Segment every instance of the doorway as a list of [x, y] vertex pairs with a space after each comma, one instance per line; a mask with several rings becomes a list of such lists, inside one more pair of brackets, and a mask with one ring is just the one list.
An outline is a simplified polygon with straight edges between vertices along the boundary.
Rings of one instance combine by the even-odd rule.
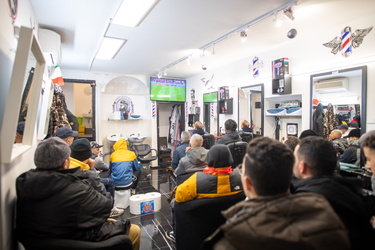
[[[178, 109], [180, 115], [179, 121], [176, 125], [173, 129], [175, 131], [174, 134], [178, 134], [179, 139], [181, 132], [185, 130], [185, 102], [157, 102], [157, 142], [158, 152], [164, 151], [162, 150], [168, 148], [172, 150], [171, 154], [177, 145], [178, 145], [179, 141], [173, 141], [171, 137], [171, 132], [173, 135], [173, 131], [171, 131], [172, 114], [174, 108]], [[167, 162], [159, 156], [159, 166], [164, 166]]]
[[86, 138], [90, 141], [96, 141], [96, 119], [95, 90], [96, 84], [95, 80], [66, 79], [63, 80], [65, 84], [62, 88], [64, 93], [68, 111], [77, 119], [78, 123], [78, 138]]

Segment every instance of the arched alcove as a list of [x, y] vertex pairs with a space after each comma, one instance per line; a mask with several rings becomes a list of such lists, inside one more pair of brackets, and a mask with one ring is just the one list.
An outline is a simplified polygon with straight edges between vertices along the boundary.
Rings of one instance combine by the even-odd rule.
[[148, 86], [140, 80], [136, 78], [127, 76], [121, 76], [123, 77], [118, 77], [113, 79], [106, 84], [104, 93], [106, 94], [127, 95], [144, 95], [149, 94], [149, 90]]

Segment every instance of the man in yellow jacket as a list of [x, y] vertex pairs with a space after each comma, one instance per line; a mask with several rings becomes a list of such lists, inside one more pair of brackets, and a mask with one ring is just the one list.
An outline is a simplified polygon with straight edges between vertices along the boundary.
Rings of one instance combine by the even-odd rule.
[[240, 173], [239, 173], [238, 169], [233, 169], [231, 165], [233, 164], [233, 159], [227, 145], [217, 144], [210, 149], [207, 154], [207, 164], [208, 166], [203, 169], [203, 172], [196, 172], [184, 182], [177, 187], [176, 194], [176, 202], [184, 202], [195, 199], [204, 198], [211, 198], [232, 195], [243, 192]]

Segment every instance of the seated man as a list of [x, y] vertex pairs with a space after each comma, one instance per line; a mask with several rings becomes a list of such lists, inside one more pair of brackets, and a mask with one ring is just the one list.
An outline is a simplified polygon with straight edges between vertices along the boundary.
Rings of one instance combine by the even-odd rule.
[[330, 134], [328, 140], [332, 142], [337, 152], [338, 157], [340, 157], [343, 153], [349, 146], [347, 139], [343, 138], [342, 137], [342, 132], [338, 129], [334, 129]]
[[77, 131], [73, 131], [71, 128], [67, 127], [62, 127], [58, 128], [55, 134], [58, 137], [62, 139], [70, 146], [73, 142], [74, 138], [78, 136], [78, 132]]
[[348, 135], [349, 144], [345, 151], [342, 154], [339, 160], [341, 162], [345, 163], [354, 164], [358, 166], [360, 165], [360, 148], [359, 143], [360, 133], [360, 129], [351, 129]]
[[112, 197], [107, 193], [101, 193], [95, 190], [87, 181], [87, 174], [78, 168], [69, 169], [69, 164], [70, 147], [61, 139], [54, 136], [39, 143], [34, 154], [34, 162], [37, 169], [32, 169], [20, 175], [16, 181], [17, 200], [16, 221], [16, 226], [19, 239], [31, 240], [36, 239], [51, 238], [70, 239], [88, 241], [102, 241], [117, 235], [127, 233], [131, 240], [135, 249], [139, 249], [140, 237], [140, 231], [139, 227], [135, 225], [131, 225], [129, 229], [123, 221], [113, 221], [107, 220], [112, 208]]
[[201, 135], [201, 136], [205, 134], [206, 132], [204, 131], [202, 122], [198, 121], [196, 121], [193, 125], [194, 130], [192, 131], [191, 131], [190, 135], [193, 136], [191, 135], [197, 134]]
[[232, 167], [233, 159], [227, 146], [223, 145], [215, 145], [207, 152], [207, 167], [204, 168], [202, 172], [196, 172], [181, 184], [177, 186], [176, 193], [176, 202], [184, 202], [195, 199], [206, 197], [210, 198], [233, 195], [243, 191], [239, 172], [236, 168], [234, 171]]
[[241, 141], [241, 139], [237, 131], [237, 124], [234, 120], [230, 119], [227, 119], [224, 124], [225, 130], [225, 134], [220, 137], [217, 141], [216, 144], [224, 144], [226, 145], [233, 142]]
[[[133, 151], [128, 150], [127, 142], [124, 138], [120, 138], [113, 146], [114, 152], [110, 156], [110, 160], [111, 180], [113, 178], [115, 187], [129, 187], [135, 189], [137, 185], [139, 176], [141, 172], [141, 167], [138, 163], [137, 157]], [[134, 172], [134, 178], [132, 177]]]
[[337, 163], [336, 152], [331, 142], [320, 137], [308, 137], [303, 139], [295, 149], [294, 154], [296, 160], [293, 171], [295, 177], [292, 181], [291, 192], [296, 193], [308, 192], [323, 195], [328, 201], [348, 230], [351, 243], [353, 249], [364, 249], [371, 243], [375, 236], [374, 231], [370, 224], [371, 212], [372, 207], [367, 202], [367, 198], [362, 195], [362, 187], [356, 178], [354, 179], [334, 175]]
[[186, 154], [186, 148], [189, 146], [190, 138], [191, 137], [189, 132], [187, 131], [182, 131], [181, 134], [181, 144], [175, 149], [173, 153], [173, 157], [171, 167], [173, 170], [174, 172], [177, 167], [181, 158], [183, 158]]
[[180, 184], [194, 173], [198, 171], [202, 171], [207, 164], [206, 160], [207, 152], [208, 152], [203, 146], [203, 140], [202, 136], [198, 134], [194, 134], [190, 140], [189, 147], [187, 149], [186, 155], [181, 159], [174, 173], [176, 176], [177, 185]]
[[[366, 158], [366, 168], [368, 168], [370, 169], [372, 173], [371, 180], [373, 194], [375, 197], [375, 133], [374, 135], [366, 136], [364, 140], [361, 144], [362, 149], [363, 147], [364, 154]], [[375, 221], [373, 223], [375, 226]]]
[[324, 198], [315, 194], [305, 194], [291, 195], [288, 191], [291, 178], [294, 159], [292, 151], [280, 142], [266, 137], [260, 137], [250, 141], [242, 166], [242, 174], [241, 178], [247, 200], [240, 202], [223, 212], [228, 221], [206, 240], [205, 244], [207, 249], [260, 249], [264, 250], [283, 249], [324, 249], [328, 250], [335, 249], [339, 250], [350, 249], [348, 236], [345, 227]]
[[102, 178], [110, 178], [110, 172], [109, 167], [103, 160], [102, 155], [100, 155], [101, 151], [100, 150], [103, 146], [104, 145], [100, 145], [95, 141], [91, 141], [90, 144], [92, 153], [91, 158], [95, 160], [95, 169], [99, 171], [99, 176]]
[[227, 146], [223, 145], [215, 145], [207, 152], [207, 167], [203, 169], [203, 171], [196, 172], [181, 184], [176, 187], [175, 200], [172, 200], [171, 204], [172, 212], [172, 225], [173, 231], [166, 231], [166, 237], [175, 242], [175, 227], [174, 206], [174, 202], [184, 202], [201, 198], [212, 198], [233, 195], [243, 192], [240, 177], [239, 171], [232, 168], [233, 160], [232, 156]]
[[253, 131], [254, 130], [250, 127], [250, 123], [246, 120], [243, 120], [241, 124], [241, 128], [239, 132], [248, 132], [252, 133]]

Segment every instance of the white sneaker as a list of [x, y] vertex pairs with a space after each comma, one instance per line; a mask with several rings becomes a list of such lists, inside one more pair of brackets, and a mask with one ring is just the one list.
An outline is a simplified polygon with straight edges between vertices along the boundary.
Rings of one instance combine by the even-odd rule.
[[112, 208], [111, 212], [109, 217], [117, 217], [123, 214], [124, 213], [124, 209], [122, 209], [114, 207], [115, 208]]

